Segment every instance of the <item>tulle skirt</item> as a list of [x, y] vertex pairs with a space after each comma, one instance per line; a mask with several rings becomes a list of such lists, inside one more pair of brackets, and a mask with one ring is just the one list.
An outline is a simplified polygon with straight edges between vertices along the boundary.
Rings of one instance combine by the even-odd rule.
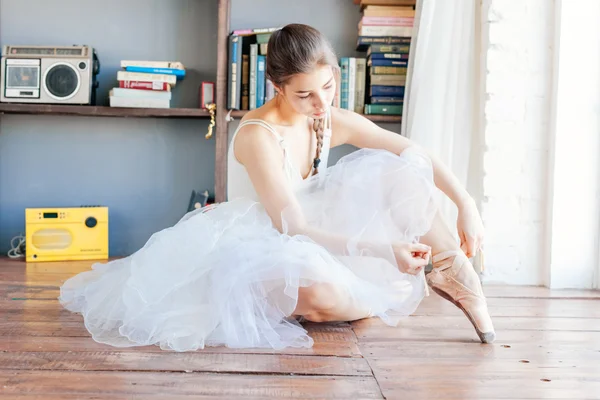
[[[142, 248], [128, 257], [93, 265], [92, 270], [81, 273], [66, 281], [61, 288], [59, 300], [70, 311], [82, 313], [86, 327], [95, 341], [121, 347], [155, 344], [166, 350], [187, 351], [211, 346], [284, 348], [289, 347], [312, 347], [313, 341], [293, 315], [298, 301], [299, 288], [322, 282], [335, 285], [373, 315], [391, 326], [414, 311], [426, 293], [424, 273], [414, 276], [399, 271], [391, 245], [396, 242], [415, 242], [429, 230], [436, 210], [436, 191], [430, 159], [411, 147], [399, 156], [383, 150], [360, 149], [298, 185], [296, 195], [308, 224], [343, 240], [342, 248], [319, 243], [305, 235], [291, 235], [276, 228], [260, 203], [249, 199], [234, 200], [190, 212], [173, 226], [155, 233]], [[365, 241], [378, 244], [375, 248], [366, 249], [360, 245]]]

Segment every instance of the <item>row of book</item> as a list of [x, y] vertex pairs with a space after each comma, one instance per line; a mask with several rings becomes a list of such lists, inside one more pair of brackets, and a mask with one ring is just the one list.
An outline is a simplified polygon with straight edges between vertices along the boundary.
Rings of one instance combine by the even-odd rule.
[[109, 107], [157, 108], [171, 108], [172, 91], [178, 81], [183, 80], [186, 74], [186, 70], [182, 63], [177, 61], [122, 60], [120, 64], [122, 70], [117, 72], [117, 76], [118, 86], [113, 88], [109, 92]]
[[[357, 51], [366, 52], [366, 58], [351, 58], [347, 61], [342, 60], [342, 96], [341, 107], [357, 111], [362, 108], [365, 114], [402, 115], [411, 39], [413, 31], [415, 13], [414, 1], [406, 0], [354, 0], [361, 7], [362, 17], [358, 25]], [[348, 81], [344, 81], [344, 62], [346, 64]], [[365, 104], [360, 103], [364, 100]]]
[[229, 38], [229, 63], [227, 108], [237, 110], [252, 110], [261, 106], [266, 102], [273, 98], [275, 94], [273, 84], [266, 77], [266, 60], [268, 49], [268, 43], [271, 33], [279, 28], [259, 28], [233, 31]]

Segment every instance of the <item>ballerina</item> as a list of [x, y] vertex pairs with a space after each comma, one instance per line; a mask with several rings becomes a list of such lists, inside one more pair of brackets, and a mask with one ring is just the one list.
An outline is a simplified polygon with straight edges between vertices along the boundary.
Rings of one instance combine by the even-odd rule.
[[[72, 277], [61, 287], [60, 302], [69, 310], [83, 314], [85, 325], [96, 341], [116, 346], [158, 345], [165, 350], [188, 351], [211, 346], [246, 347], [310, 347], [314, 343], [300, 323], [302, 319], [315, 322], [346, 321], [375, 317], [393, 326], [412, 313], [431, 289], [463, 310], [483, 344], [494, 341], [495, 334], [480, 281], [469, 260], [481, 247], [484, 229], [474, 200], [440, 161], [409, 139], [380, 127], [355, 112], [331, 107], [336, 90], [337, 59], [328, 41], [314, 27], [292, 23], [273, 33], [269, 41], [266, 74], [276, 88], [276, 96], [244, 117], [232, 137], [228, 157], [228, 201], [189, 212], [177, 224], [155, 233], [141, 249], [127, 257], [93, 265], [93, 269]], [[461, 239], [458, 244], [436, 208], [436, 194], [440, 190], [458, 206], [457, 230]], [[346, 143], [359, 149], [328, 166], [329, 149]], [[431, 261], [433, 268], [426, 276], [424, 269]]]

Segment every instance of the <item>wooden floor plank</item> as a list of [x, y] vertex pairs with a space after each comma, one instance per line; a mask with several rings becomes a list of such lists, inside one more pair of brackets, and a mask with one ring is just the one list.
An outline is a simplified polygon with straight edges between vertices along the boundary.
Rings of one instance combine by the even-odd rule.
[[[494, 328], [498, 331], [515, 330], [529, 330], [568, 331], [600, 331], [600, 319], [588, 318], [557, 318], [535, 317], [526, 318], [512, 317], [493, 317]], [[431, 329], [436, 330], [445, 328], [450, 329], [462, 329], [469, 330], [472, 326], [468, 320], [462, 313], [455, 316], [412, 316], [402, 319], [397, 326], [406, 328]], [[374, 328], [387, 326], [380, 319], [374, 318], [357, 321], [353, 323], [353, 328]]]
[[[33, 336], [7, 336], [0, 338], [0, 351], [21, 352], [83, 352], [90, 351], [133, 352], [147, 353], [158, 352], [167, 352], [156, 346], [144, 346], [125, 348], [120, 348], [98, 343], [89, 337], [55, 337]], [[249, 354], [280, 354], [326, 356], [349, 357], [360, 357], [361, 353], [355, 341], [326, 341], [316, 340], [312, 348], [290, 348], [279, 350], [255, 348], [247, 349], [241, 349], [221, 347], [207, 347], [195, 352], [210, 353]]]
[[[600, 318], [592, 318], [578, 317], [580, 318], [533, 316], [526, 317], [512, 316], [500, 316], [494, 315], [494, 323], [497, 330], [513, 329], [518, 330], [537, 330], [541, 329], [554, 330], [581, 330], [600, 331]], [[0, 313], [4, 321], [21, 322], [54, 322], [74, 324], [83, 322], [82, 316], [57, 306], [46, 309], [3, 309]], [[408, 318], [401, 320], [400, 325], [407, 326], [415, 326], [437, 328], [446, 326], [466, 329], [470, 326], [462, 311], [456, 309], [446, 315], [438, 315], [416, 314]], [[375, 319], [371, 321], [379, 321]]]
[[0, 370], [1, 394], [8, 395], [24, 393], [31, 394], [70, 394], [89, 395], [93, 394], [114, 395], [134, 394], [142, 398], [147, 395], [167, 392], [169, 395], [208, 396], [218, 396], [222, 398], [256, 397], [282, 399], [303, 398], [340, 399], [378, 399], [382, 398], [377, 382], [371, 377], [288, 376], [274, 375], [246, 375], [230, 374], [157, 372], [153, 373], [135, 372], [93, 372], [71, 371], [22, 371]]
[[491, 298], [495, 297], [502, 298], [542, 298], [547, 299], [551, 298], [576, 299], [593, 299], [600, 300], [600, 291], [596, 290], [568, 289], [552, 289], [540, 286], [518, 286], [496, 285], [484, 284], [484, 290], [486, 297]]
[[[540, 304], [536, 306], [527, 306], [526, 299], [515, 299], [515, 301], [523, 303], [512, 306], [498, 305], [489, 305], [489, 312], [494, 317], [534, 317], [557, 318], [600, 318], [600, 310], [588, 301], [568, 300], [557, 300], [552, 303]], [[74, 318], [80, 317], [64, 309], [55, 298], [44, 300], [37, 299], [23, 300], [23, 298], [17, 298], [13, 300], [0, 299], [0, 319], [18, 319], [19, 312], [23, 311], [25, 320], [36, 321], [55, 320], [54, 316], [62, 316]], [[458, 308], [444, 300], [433, 302], [426, 299], [418, 308], [413, 315], [418, 316], [434, 315], [451, 316], [465, 316]]]
[[351, 376], [371, 376], [370, 368], [364, 358], [356, 358], [313, 356], [304, 356], [281, 354], [232, 354], [193, 352], [183, 353], [157, 352], [151, 353], [129, 352], [70, 352], [0, 352], [0, 369], [39, 370], [120, 371], [161, 371], [184, 372], [215, 372], [238, 373], [314, 375]]
[[421, 342], [414, 340], [404, 341], [376, 341], [360, 343], [360, 350], [364, 357], [371, 358], [382, 358], [386, 357], [418, 359], [423, 358], [444, 358], [477, 360], [482, 359], [504, 359], [521, 361], [542, 360], [548, 360], [553, 359], [565, 361], [573, 360], [592, 361], [600, 363], [600, 343], [587, 343], [567, 344], [541, 343], [537, 344], [525, 343], [516, 343], [511, 345], [493, 344], [454, 343], [450, 345], [446, 342]]
[[563, 367], [556, 361], [541, 363], [521, 363], [516, 361], [500, 360], [431, 359], [396, 359], [389, 357], [380, 359], [376, 358], [369, 360], [385, 398], [435, 398], [490, 399], [512, 399], [517, 396], [523, 398], [568, 398], [573, 399], [596, 398], [600, 392], [600, 368], [597, 363], [590, 363], [583, 367], [568, 364]]

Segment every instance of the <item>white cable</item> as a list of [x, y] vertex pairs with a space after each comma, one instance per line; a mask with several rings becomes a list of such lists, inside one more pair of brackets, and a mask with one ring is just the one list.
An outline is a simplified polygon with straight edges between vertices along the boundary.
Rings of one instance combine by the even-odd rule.
[[[14, 237], [11, 241], [11, 248], [8, 252], [8, 257], [13, 259], [20, 258], [25, 256], [25, 254], [21, 252], [21, 247], [25, 247], [25, 236], [22, 235]], [[16, 240], [16, 245], [15, 243]]]

